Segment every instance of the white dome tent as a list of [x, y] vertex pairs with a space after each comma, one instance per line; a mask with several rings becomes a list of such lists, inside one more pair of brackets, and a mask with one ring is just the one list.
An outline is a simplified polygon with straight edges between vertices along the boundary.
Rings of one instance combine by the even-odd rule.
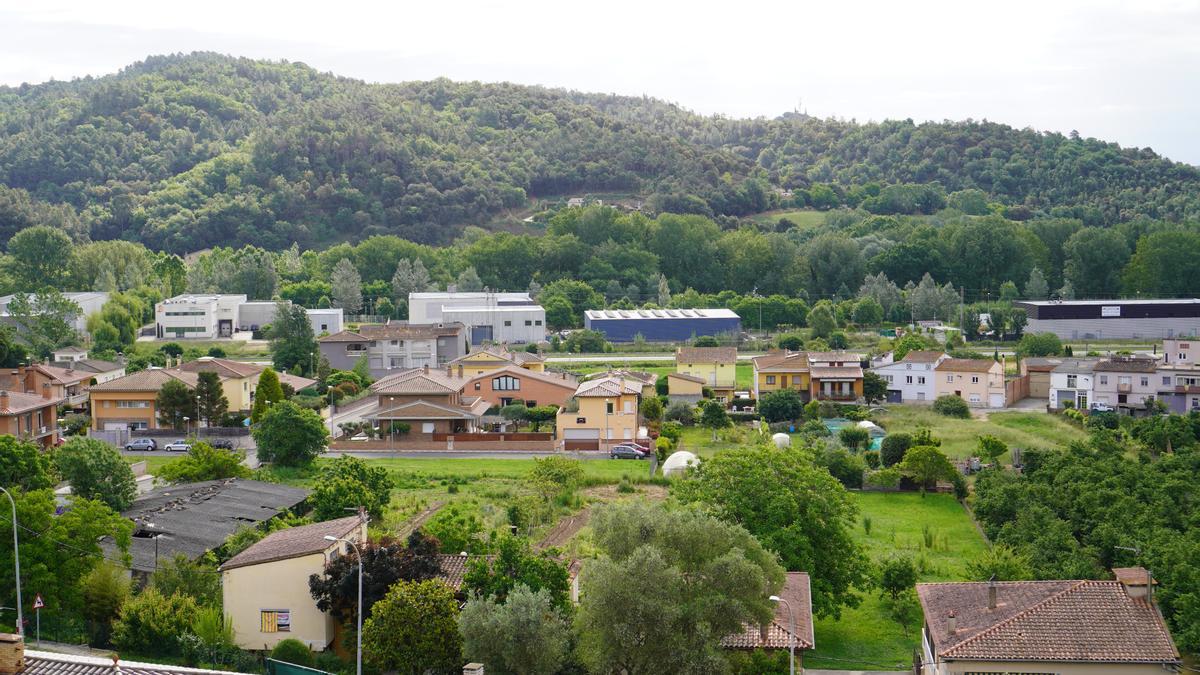
[[790, 447], [791, 443], [791, 438], [788, 434], [780, 432], [773, 435], [772, 440], [773, 444], [779, 449], [784, 449]]
[[662, 466], [662, 473], [664, 477], [680, 476], [684, 476], [689, 468], [699, 466], [700, 460], [695, 454], [685, 451], [677, 451], [669, 456], [664, 462]]

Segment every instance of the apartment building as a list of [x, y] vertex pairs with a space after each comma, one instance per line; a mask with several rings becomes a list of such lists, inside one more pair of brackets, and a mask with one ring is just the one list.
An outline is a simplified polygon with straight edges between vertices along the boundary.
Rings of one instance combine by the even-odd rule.
[[1115, 410], [1128, 414], [1135, 414], [1146, 409], [1147, 403], [1155, 399], [1160, 388], [1157, 374], [1158, 364], [1155, 359], [1120, 356], [1099, 361], [1094, 367], [1094, 402], [1105, 404]]
[[[198, 339], [211, 340], [232, 338], [235, 331], [254, 331], [273, 323], [278, 307], [275, 301], [248, 301], [247, 296], [242, 294], [183, 294], [157, 303], [155, 307], [155, 334], [158, 339]], [[315, 335], [329, 334], [340, 332], [343, 326], [343, 313], [341, 309], [305, 309]]]
[[9, 435], [34, 442], [46, 449], [54, 448], [59, 438], [57, 408], [63, 399], [53, 397], [49, 384], [45, 384], [40, 393], [27, 393], [0, 389], [0, 434]]
[[399, 321], [391, 321], [385, 325], [362, 325], [355, 331], [343, 331], [317, 339], [320, 352], [334, 370], [351, 370], [361, 358], [366, 357], [372, 377], [381, 378], [398, 371], [429, 366], [440, 367], [466, 354], [466, 328], [461, 323], [418, 325]]
[[870, 369], [884, 380], [887, 386], [887, 401], [891, 403], [931, 403], [936, 397], [934, 368], [942, 361], [949, 357], [941, 351], [909, 351], [898, 361], [888, 359]]
[[494, 344], [523, 344], [543, 342], [546, 338], [545, 310], [526, 292], [425, 292], [409, 294], [409, 324], [422, 325], [460, 323], [466, 327], [466, 335], [471, 345]]

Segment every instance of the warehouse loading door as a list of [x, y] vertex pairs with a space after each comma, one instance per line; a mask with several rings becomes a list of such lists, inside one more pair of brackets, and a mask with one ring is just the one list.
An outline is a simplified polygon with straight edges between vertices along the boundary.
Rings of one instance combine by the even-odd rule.
[[471, 341], [473, 345], [479, 345], [484, 343], [493, 341], [493, 326], [489, 325], [477, 325], [471, 327]]

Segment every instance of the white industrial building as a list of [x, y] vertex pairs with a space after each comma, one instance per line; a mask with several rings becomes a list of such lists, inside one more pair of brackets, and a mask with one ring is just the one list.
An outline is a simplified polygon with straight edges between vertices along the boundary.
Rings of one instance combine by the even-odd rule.
[[[157, 303], [155, 309], [155, 334], [158, 339], [230, 339], [236, 331], [254, 331], [273, 323], [276, 312], [276, 303], [272, 301], [248, 301], [245, 294], [184, 294]], [[343, 313], [341, 309], [305, 309], [316, 335], [340, 332], [343, 327]]]
[[409, 325], [425, 325], [457, 322], [466, 325], [470, 343], [475, 346], [486, 342], [516, 344], [541, 342], [546, 338], [545, 310], [526, 293], [472, 292], [425, 292], [409, 294]]
[[[109, 297], [109, 293], [98, 291], [86, 291], [84, 292], [66, 292], [60, 293], [63, 297], [75, 303], [80, 309], [80, 313], [73, 323], [73, 328], [80, 333], [86, 332], [86, 321], [88, 316], [100, 312]], [[0, 319], [11, 325], [12, 323], [9, 305], [16, 296], [15, 294], [11, 294], [0, 297]]]

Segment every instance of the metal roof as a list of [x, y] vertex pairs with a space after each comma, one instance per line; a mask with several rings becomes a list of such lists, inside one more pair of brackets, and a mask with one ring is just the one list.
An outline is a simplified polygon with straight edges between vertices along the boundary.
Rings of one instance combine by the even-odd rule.
[[740, 319], [739, 315], [729, 309], [721, 308], [714, 309], [647, 309], [625, 310], [585, 310], [586, 317], [592, 320], [627, 319], [668, 319], [725, 318]]

